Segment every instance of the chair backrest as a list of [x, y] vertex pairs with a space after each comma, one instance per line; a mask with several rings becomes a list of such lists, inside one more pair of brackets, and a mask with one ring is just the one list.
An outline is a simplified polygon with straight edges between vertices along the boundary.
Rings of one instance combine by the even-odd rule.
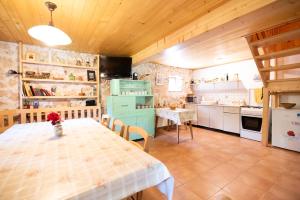
[[4, 132], [4, 131], [12, 126], [16, 123], [21, 123], [20, 114], [19, 110], [2, 110], [4, 111], [0, 111], [0, 133]]
[[132, 135], [132, 133], [140, 135], [144, 140], [144, 144], [143, 146], [139, 144], [140, 143], [134, 141], [130, 141], [130, 142], [146, 152], [149, 152], [149, 136], [148, 134], [143, 128], [135, 126], [128, 126], [127, 129], [125, 138], [127, 139], [125, 140], [129, 140], [130, 136], [131, 133]]
[[111, 117], [110, 119], [109, 115], [105, 114], [103, 114], [101, 120], [101, 124], [106, 127], [109, 128]]
[[[120, 120], [118, 119], [114, 119], [112, 124], [112, 128], [111, 130], [115, 132], [117, 134], [122, 137], [124, 137], [124, 133], [126, 125]], [[119, 131], [116, 131], [117, 126], [119, 127]]]
[[4, 132], [7, 129], [17, 123], [19, 124], [22, 123], [30, 123], [47, 121], [47, 115], [52, 112], [56, 112], [60, 115], [62, 120], [68, 119], [87, 118], [92, 118], [99, 122], [100, 118], [100, 111], [101, 113], [100, 107], [94, 106], [87, 106], [85, 107], [64, 107], [50, 108], [28, 109], [22, 109], [4, 110], [0, 111], [0, 133]]

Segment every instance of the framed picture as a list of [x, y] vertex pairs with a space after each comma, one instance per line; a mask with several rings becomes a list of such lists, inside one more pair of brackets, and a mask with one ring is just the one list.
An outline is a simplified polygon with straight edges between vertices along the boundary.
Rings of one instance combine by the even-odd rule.
[[96, 81], [96, 75], [95, 71], [89, 70], [87, 70], [87, 75], [88, 81]]
[[27, 60], [35, 61], [36, 59], [36, 54], [32, 52], [27, 52], [25, 56], [26, 57], [26, 61]]

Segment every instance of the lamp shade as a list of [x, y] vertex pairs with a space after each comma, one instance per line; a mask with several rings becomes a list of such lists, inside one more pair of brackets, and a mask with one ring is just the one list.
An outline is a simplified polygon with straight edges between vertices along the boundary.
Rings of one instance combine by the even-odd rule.
[[39, 26], [34, 26], [29, 29], [28, 31], [29, 35], [38, 40], [44, 43], [49, 46], [63, 45], [67, 45], [71, 43], [72, 41], [70, 37], [65, 33], [61, 30], [53, 26], [49, 25], [37, 25]]

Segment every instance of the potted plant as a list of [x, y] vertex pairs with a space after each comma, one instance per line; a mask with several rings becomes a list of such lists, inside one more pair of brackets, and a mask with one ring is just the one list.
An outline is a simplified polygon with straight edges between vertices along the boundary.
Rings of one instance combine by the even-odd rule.
[[48, 114], [47, 117], [47, 121], [51, 121], [51, 123], [54, 127], [54, 131], [56, 136], [60, 136], [59, 137], [63, 135], [63, 131], [61, 122], [61, 118], [59, 114], [55, 112], [52, 112]]

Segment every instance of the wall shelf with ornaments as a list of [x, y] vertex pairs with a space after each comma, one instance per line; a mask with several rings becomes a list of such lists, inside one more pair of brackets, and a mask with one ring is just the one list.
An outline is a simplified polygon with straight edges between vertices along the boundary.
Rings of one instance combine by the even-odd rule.
[[[34, 101], [46, 101], [48, 102], [53, 100], [59, 107], [61, 102], [56, 100], [70, 101], [72, 100], [83, 101], [90, 99], [94, 99], [96, 102], [96, 106], [99, 106], [100, 99], [99, 96], [99, 55], [86, 54], [78, 52], [70, 52], [57, 49], [45, 48], [41, 48], [39, 47], [35, 49], [29, 45], [24, 45], [19, 42], [19, 71], [21, 74], [19, 77], [19, 104], [21, 109], [28, 104], [34, 103]], [[47, 95], [43, 96], [34, 96], [35, 90], [45, 90], [44, 87], [48, 88], [46, 91]], [[51, 96], [55, 93], [49, 91], [50, 87], [55, 88], [60, 92], [61, 96]], [[40, 71], [49, 75], [48, 77], [39, 77]], [[27, 72], [31, 72], [37, 74], [36, 76], [28, 76]], [[80, 95], [85, 93], [85, 97]], [[60, 74], [63, 72], [68, 74]], [[40, 84], [44, 84], [42, 88]]]
[[191, 84], [193, 90], [198, 91], [203, 91], [203, 92], [207, 91], [214, 92], [218, 91], [235, 90], [243, 90], [246, 88], [241, 80], [231, 80], [229, 81], [225, 81], [211, 82], [203, 83]]
[[23, 96], [23, 99], [93, 99], [98, 98], [97, 96]]
[[69, 80], [63, 80], [47, 79], [43, 79], [27, 78], [23, 78], [22, 81], [31, 82], [38, 82], [53, 83], [63, 83], [78, 84], [97, 84], [97, 81], [85, 81]]
[[74, 65], [66, 64], [58, 63], [42, 62], [27, 60], [23, 60], [20, 62], [27, 64], [42, 65], [54, 66], [59, 67], [77, 68], [82, 69], [88, 69], [95, 70], [98, 68], [94, 67], [86, 66]]

